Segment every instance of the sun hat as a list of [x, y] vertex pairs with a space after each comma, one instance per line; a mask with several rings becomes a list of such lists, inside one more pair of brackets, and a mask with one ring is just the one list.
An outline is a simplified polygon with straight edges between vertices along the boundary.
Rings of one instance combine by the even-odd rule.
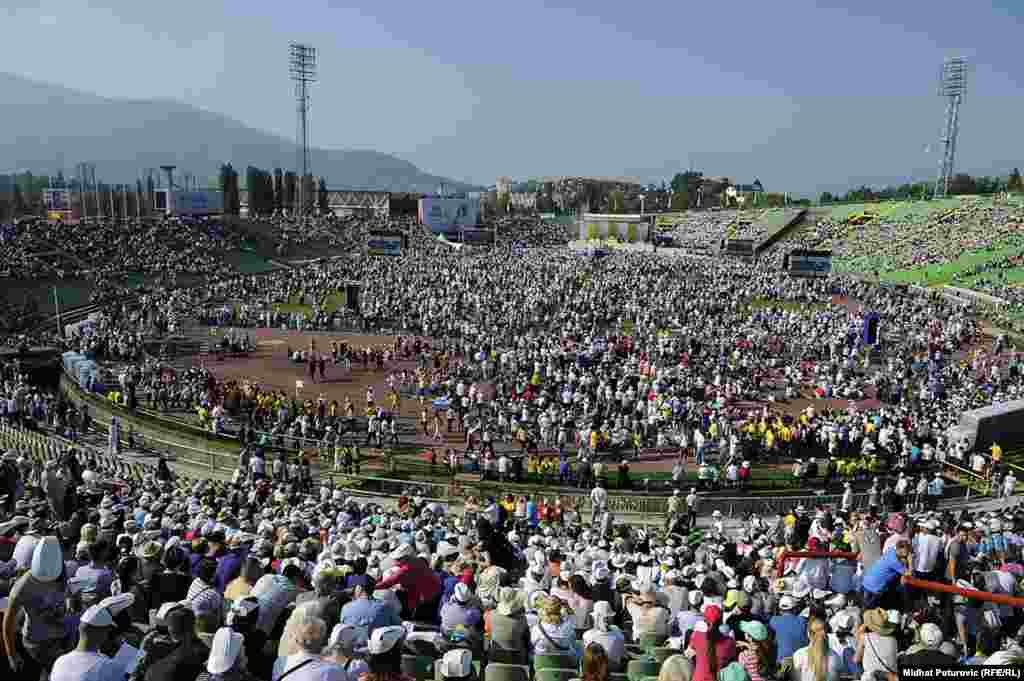
[[739, 623], [740, 630], [752, 639], [756, 641], [762, 641], [767, 640], [769, 633], [767, 628], [762, 622], [755, 620], [746, 620]]
[[410, 545], [406, 544], [402, 544], [396, 548], [390, 553], [389, 558], [396, 561], [403, 560], [408, 560], [416, 555], [414, 548]]
[[352, 624], [339, 623], [334, 626], [331, 632], [328, 643], [328, 648], [335, 648], [352, 649], [355, 645], [359, 638], [359, 630]]
[[183, 607], [180, 602], [173, 601], [163, 603], [157, 611], [155, 616], [156, 624], [165, 624], [167, 617], [172, 610], [178, 609]]
[[397, 624], [392, 626], [382, 627], [375, 629], [368, 642], [368, 650], [371, 655], [380, 655], [390, 651], [406, 637], [406, 628]]
[[36, 579], [43, 582], [52, 582], [59, 578], [64, 569], [63, 555], [58, 538], [54, 536], [45, 536], [35, 546], [33, 550], [30, 569], [32, 576]]
[[462, 582], [458, 582], [455, 586], [452, 596], [453, 600], [461, 604], [465, 604], [469, 602], [472, 594], [468, 586]]
[[223, 674], [233, 668], [243, 648], [244, 636], [227, 627], [221, 627], [214, 636], [210, 648], [210, 653], [206, 665], [207, 671], [211, 674]]
[[473, 673], [472, 656], [472, 651], [463, 648], [448, 651], [440, 661], [439, 670], [442, 678], [449, 679], [461, 679], [469, 677]]
[[111, 627], [115, 624], [110, 610], [98, 604], [92, 606], [85, 611], [80, 618], [80, 623], [95, 627]]
[[511, 587], [502, 587], [499, 592], [499, 601], [497, 605], [497, 612], [502, 615], [506, 616], [510, 616], [522, 610], [522, 605], [519, 599], [519, 591]]
[[884, 636], [891, 636], [896, 630], [895, 623], [891, 622], [886, 611], [880, 608], [877, 608], [865, 611], [863, 617], [865, 626], [870, 630]]

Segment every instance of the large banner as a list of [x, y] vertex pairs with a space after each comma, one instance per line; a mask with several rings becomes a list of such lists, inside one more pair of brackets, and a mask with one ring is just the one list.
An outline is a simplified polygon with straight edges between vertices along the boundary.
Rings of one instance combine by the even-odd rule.
[[58, 212], [71, 210], [70, 191], [67, 189], [54, 189], [48, 188], [43, 190], [45, 207], [49, 211], [53, 211]]
[[400, 233], [374, 232], [369, 235], [367, 242], [367, 254], [371, 256], [402, 256], [404, 236]]
[[480, 199], [462, 199], [427, 197], [419, 200], [419, 219], [421, 223], [427, 226], [435, 233], [445, 233], [459, 231], [465, 227], [476, 227], [480, 222]]
[[832, 251], [826, 251], [798, 250], [791, 251], [786, 257], [785, 269], [792, 276], [819, 277], [826, 277], [832, 272]]
[[579, 223], [578, 239], [584, 241], [613, 239], [628, 243], [634, 243], [645, 242], [649, 235], [649, 223], [635, 218], [610, 219], [604, 216], [586, 215]]
[[212, 190], [200, 190], [198, 191], [175, 191], [172, 209], [175, 215], [194, 216], [203, 215], [218, 214], [223, 212], [223, 195], [220, 191]]

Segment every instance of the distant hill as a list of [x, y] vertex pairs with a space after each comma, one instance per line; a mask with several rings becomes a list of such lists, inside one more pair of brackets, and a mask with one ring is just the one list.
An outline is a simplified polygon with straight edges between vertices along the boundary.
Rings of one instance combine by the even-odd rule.
[[[111, 99], [0, 72], [0, 102], [4, 103], [0, 132], [0, 168], [45, 174], [72, 168], [80, 161], [95, 163], [97, 179], [110, 183], [134, 182], [145, 170], [169, 163], [200, 178], [216, 177], [222, 163], [230, 161], [243, 178], [248, 164], [269, 170], [280, 164], [286, 170], [295, 164], [296, 145], [287, 139], [249, 127], [233, 119], [170, 100], [133, 100]], [[433, 192], [443, 183], [452, 191], [465, 191], [479, 188], [421, 171], [416, 165], [390, 155], [371, 151], [311, 149], [311, 165], [316, 175], [326, 177], [329, 188]]]

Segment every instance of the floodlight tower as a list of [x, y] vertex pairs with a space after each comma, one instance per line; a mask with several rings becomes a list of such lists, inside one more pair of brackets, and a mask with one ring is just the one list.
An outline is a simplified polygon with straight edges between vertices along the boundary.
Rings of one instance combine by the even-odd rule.
[[161, 168], [166, 174], [167, 178], [167, 189], [165, 207], [166, 215], [171, 216], [173, 213], [173, 190], [174, 186], [173, 181], [173, 173], [176, 168], [176, 165], [162, 165]]
[[306, 181], [309, 171], [308, 126], [308, 85], [316, 81], [316, 49], [310, 45], [292, 42], [290, 46], [290, 55], [289, 62], [291, 78], [295, 84], [295, 94], [297, 103], [298, 131], [297, 145], [300, 152], [300, 164], [302, 173], [299, 179], [298, 187], [299, 203], [301, 214], [305, 215], [307, 211]]
[[950, 179], [954, 173], [956, 149], [959, 129], [959, 113], [960, 105], [967, 89], [967, 78], [968, 64], [966, 59], [959, 57], [945, 59], [943, 64], [940, 81], [939, 94], [947, 100], [944, 136], [941, 141], [943, 145], [943, 153], [940, 163], [940, 170], [936, 182], [934, 196], [939, 198], [947, 195]]

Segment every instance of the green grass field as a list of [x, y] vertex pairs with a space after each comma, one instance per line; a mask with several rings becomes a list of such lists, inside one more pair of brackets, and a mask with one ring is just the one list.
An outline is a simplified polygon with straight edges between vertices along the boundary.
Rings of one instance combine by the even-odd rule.
[[956, 274], [967, 271], [977, 265], [999, 260], [1009, 256], [1019, 254], [1024, 243], [1008, 243], [999, 248], [963, 254], [956, 260], [949, 263], [920, 268], [888, 272], [881, 275], [882, 280], [903, 283], [912, 283], [927, 286], [936, 286], [950, 284]]

